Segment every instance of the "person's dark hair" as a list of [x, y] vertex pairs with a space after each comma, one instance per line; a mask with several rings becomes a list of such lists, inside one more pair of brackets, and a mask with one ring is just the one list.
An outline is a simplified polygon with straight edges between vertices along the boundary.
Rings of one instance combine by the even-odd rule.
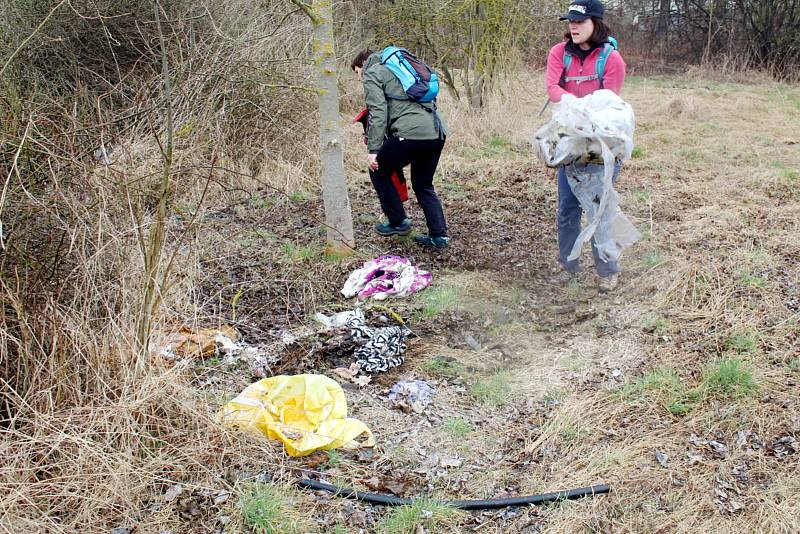
[[[605, 42], [608, 38], [611, 32], [610, 28], [605, 23], [602, 19], [591, 17], [594, 27], [593, 32], [589, 40], [592, 45]], [[571, 33], [566, 30], [564, 37], [566, 41], [571, 41]]]
[[358, 66], [358, 68], [364, 67], [363, 66], [368, 57], [373, 54], [372, 50], [368, 48], [360, 50], [351, 63], [351, 70], [355, 70]]

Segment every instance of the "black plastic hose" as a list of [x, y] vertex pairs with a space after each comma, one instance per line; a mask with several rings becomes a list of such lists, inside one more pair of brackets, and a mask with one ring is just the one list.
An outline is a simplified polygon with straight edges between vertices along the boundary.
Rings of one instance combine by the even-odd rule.
[[[603, 484], [588, 487], [535, 495], [501, 499], [444, 501], [440, 504], [464, 510], [480, 510], [529, 505], [536, 505], [565, 500], [572, 500], [588, 496], [610, 493], [610, 486]], [[374, 504], [390, 506], [399, 506], [413, 504], [412, 500], [403, 498], [373, 493], [356, 491], [352, 489], [308, 479], [302, 479], [298, 482], [300, 486], [318, 490], [324, 490], [343, 497], [353, 498]]]

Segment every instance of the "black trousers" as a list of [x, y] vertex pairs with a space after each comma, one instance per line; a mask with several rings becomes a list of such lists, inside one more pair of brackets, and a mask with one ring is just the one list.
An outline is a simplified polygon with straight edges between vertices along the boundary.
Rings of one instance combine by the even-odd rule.
[[426, 140], [413, 140], [388, 137], [377, 154], [379, 169], [375, 171], [370, 170], [370, 178], [378, 195], [381, 207], [390, 224], [394, 226], [400, 225], [406, 217], [406, 212], [391, 179], [392, 172], [410, 164], [410, 177], [412, 188], [424, 213], [428, 228], [428, 232], [431, 237], [447, 236], [447, 228], [442, 206], [433, 186], [433, 178], [445, 141], [440, 139]]

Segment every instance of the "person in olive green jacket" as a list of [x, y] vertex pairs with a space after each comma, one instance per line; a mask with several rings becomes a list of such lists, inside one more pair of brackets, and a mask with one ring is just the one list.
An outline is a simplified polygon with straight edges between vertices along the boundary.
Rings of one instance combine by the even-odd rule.
[[412, 187], [425, 216], [429, 235], [415, 236], [415, 241], [422, 245], [437, 248], [445, 248], [450, 244], [443, 209], [433, 184], [433, 178], [446, 138], [446, 126], [434, 103], [420, 103], [407, 98], [400, 82], [388, 68], [381, 64], [380, 52], [375, 53], [365, 48], [356, 57], [350, 65], [363, 84], [369, 116], [367, 139], [370, 177], [379, 198], [381, 208], [389, 221], [375, 226], [377, 233], [384, 236], [407, 235], [411, 232], [412, 221], [407, 216], [398, 193], [391, 180], [392, 171], [410, 164], [410, 178]]

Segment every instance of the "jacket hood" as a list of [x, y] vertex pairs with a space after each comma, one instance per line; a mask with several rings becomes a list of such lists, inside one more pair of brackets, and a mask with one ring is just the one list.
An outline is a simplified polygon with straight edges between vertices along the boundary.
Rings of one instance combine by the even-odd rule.
[[380, 63], [381, 59], [381, 51], [372, 54], [368, 57], [363, 66], [363, 71], [367, 70], [374, 65]]

